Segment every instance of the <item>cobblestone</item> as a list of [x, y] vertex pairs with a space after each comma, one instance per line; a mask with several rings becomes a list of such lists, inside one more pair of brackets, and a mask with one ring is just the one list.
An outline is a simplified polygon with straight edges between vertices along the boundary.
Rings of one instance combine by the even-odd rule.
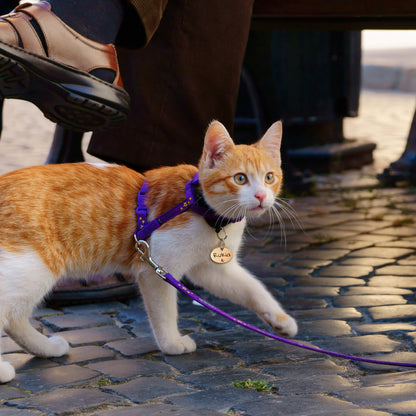
[[[283, 344], [237, 326], [179, 296], [180, 329], [196, 340], [198, 348], [195, 353], [174, 357], [161, 354], [155, 341], [140, 297], [130, 300], [36, 309], [31, 322], [44, 334], [58, 333], [69, 341], [72, 347], [67, 356], [49, 359], [33, 358], [3, 333], [1, 339], [4, 359], [16, 366], [18, 376], [12, 382], [0, 386], [0, 416], [46, 416], [56, 414], [72, 416], [117, 416], [190, 415], [213, 416], [228, 414], [243, 416], [307, 415], [390, 416], [415, 414], [416, 371], [407, 367], [385, 366], [344, 360]], [[318, 190], [314, 196], [290, 197], [290, 202], [304, 230], [287, 223], [287, 245], [282, 245], [280, 228], [276, 225], [272, 230], [252, 225], [246, 239], [243, 261], [299, 321], [298, 342], [371, 358], [416, 363], [416, 300], [413, 292], [416, 287], [416, 225], [410, 222], [399, 223], [405, 214], [416, 212], [415, 188], [379, 188], [374, 175], [401, 154], [410, 121], [397, 123], [397, 114], [403, 117], [405, 104], [392, 116], [390, 102], [399, 103], [397, 96], [390, 96], [383, 111], [379, 112], [358, 128], [348, 121], [346, 131], [355, 137], [366, 132], [371, 140], [379, 140], [374, 164], [355, 172], [316, 177]], [[18, 120], [25, 120], [27, 114], [34, 114], [33, 128], [16, 125], [17, 133], [12, 135], [8, 126], [0, 144], [0, 173], [30, 164], [41, 163], [51, 141], [53, 125], [45, 125], [32, 109], [20, 103], [12, 112]], [[267, 330], [271, 330], [251, 312], [196, 289], [202, 297], [239, 318]], [[248, 379], [268, 381], [274, 388], [267, 391], [236, 388], [234, 382]], [[376, 105], [381, 95], [364, 94], [364, 101]], [[386, 129], [385, 117], [394, 122], [394, 128]], [[383, 142], [378, 138], [387, 134], [390, 139]], [[402, 98], [407, 107], [410, 102], [408, 96]]]

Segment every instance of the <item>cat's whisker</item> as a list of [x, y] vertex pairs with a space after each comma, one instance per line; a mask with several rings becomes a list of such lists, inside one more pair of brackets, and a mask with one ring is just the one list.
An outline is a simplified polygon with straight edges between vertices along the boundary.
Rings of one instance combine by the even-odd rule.
[[274, 208], [279, 210], [283, 212], [285, 218], [289, 219], [293, 229], [299, 229], [302, 231], [304, 231], [302, 223], [293, 207], [286, 201], [282, 198], [276, 198]]
[[276, 222], [272, 220], [275, 218], [277, 221], [280, 227], [280, 234], [281, 242], [286, 248], [287, 244], [286, 225], [283, 216], [276, 206], [273, 205], [270, 210], [269, 212], [271, 224], [272, 225]]

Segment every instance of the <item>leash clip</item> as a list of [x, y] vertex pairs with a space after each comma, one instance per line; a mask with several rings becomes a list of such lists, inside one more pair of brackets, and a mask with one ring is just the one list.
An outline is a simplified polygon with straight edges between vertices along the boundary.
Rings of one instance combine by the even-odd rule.
[[136, 241], [136, 249], [140, 254], [140, 258], [142, 262], [145, 262], [153, 268], [156, 274], [164, 280], [166, 280], [165, 274], [166, 276], [167, 272], [152, 259], [149, 244], [144, 240], [138, 240], [135, 234], [134, 237]]

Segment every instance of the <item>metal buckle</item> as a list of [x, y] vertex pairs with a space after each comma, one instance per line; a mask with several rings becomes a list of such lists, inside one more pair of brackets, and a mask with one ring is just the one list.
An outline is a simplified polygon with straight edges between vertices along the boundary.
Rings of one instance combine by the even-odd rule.
[[134, 237], [136, 241], [136, 250], [140, 253], [140, 257], [141, 261], [145, 262], [153, 268], [156, 274], [164, 280], [166, 280], [165, 274], [166, 276], [167, 272], [152, 259], [149, 244], [144, 240], [138, 240], [135, 234]]

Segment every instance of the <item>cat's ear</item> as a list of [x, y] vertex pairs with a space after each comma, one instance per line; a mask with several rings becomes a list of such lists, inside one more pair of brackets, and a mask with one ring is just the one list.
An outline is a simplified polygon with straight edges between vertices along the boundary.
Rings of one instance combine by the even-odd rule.
[[258, 143], [259, 147], [265, 149], [268, 154], [280, 165], [281, 163], [281, 152], [280, 152], [282, 137], [282, 121], [277, 121], [271, 125], [264, 135]]
[[234, 143], [227, 130], [223, 124], [218, 121], [214, 120], [210, 124], [206, 132], [204, 142], [203, 157], [202, 155], [203, 162], [207, 164], [209, 168], [213, 168], [219, 160], [221, 160], [227, 151], [234, 147]]

